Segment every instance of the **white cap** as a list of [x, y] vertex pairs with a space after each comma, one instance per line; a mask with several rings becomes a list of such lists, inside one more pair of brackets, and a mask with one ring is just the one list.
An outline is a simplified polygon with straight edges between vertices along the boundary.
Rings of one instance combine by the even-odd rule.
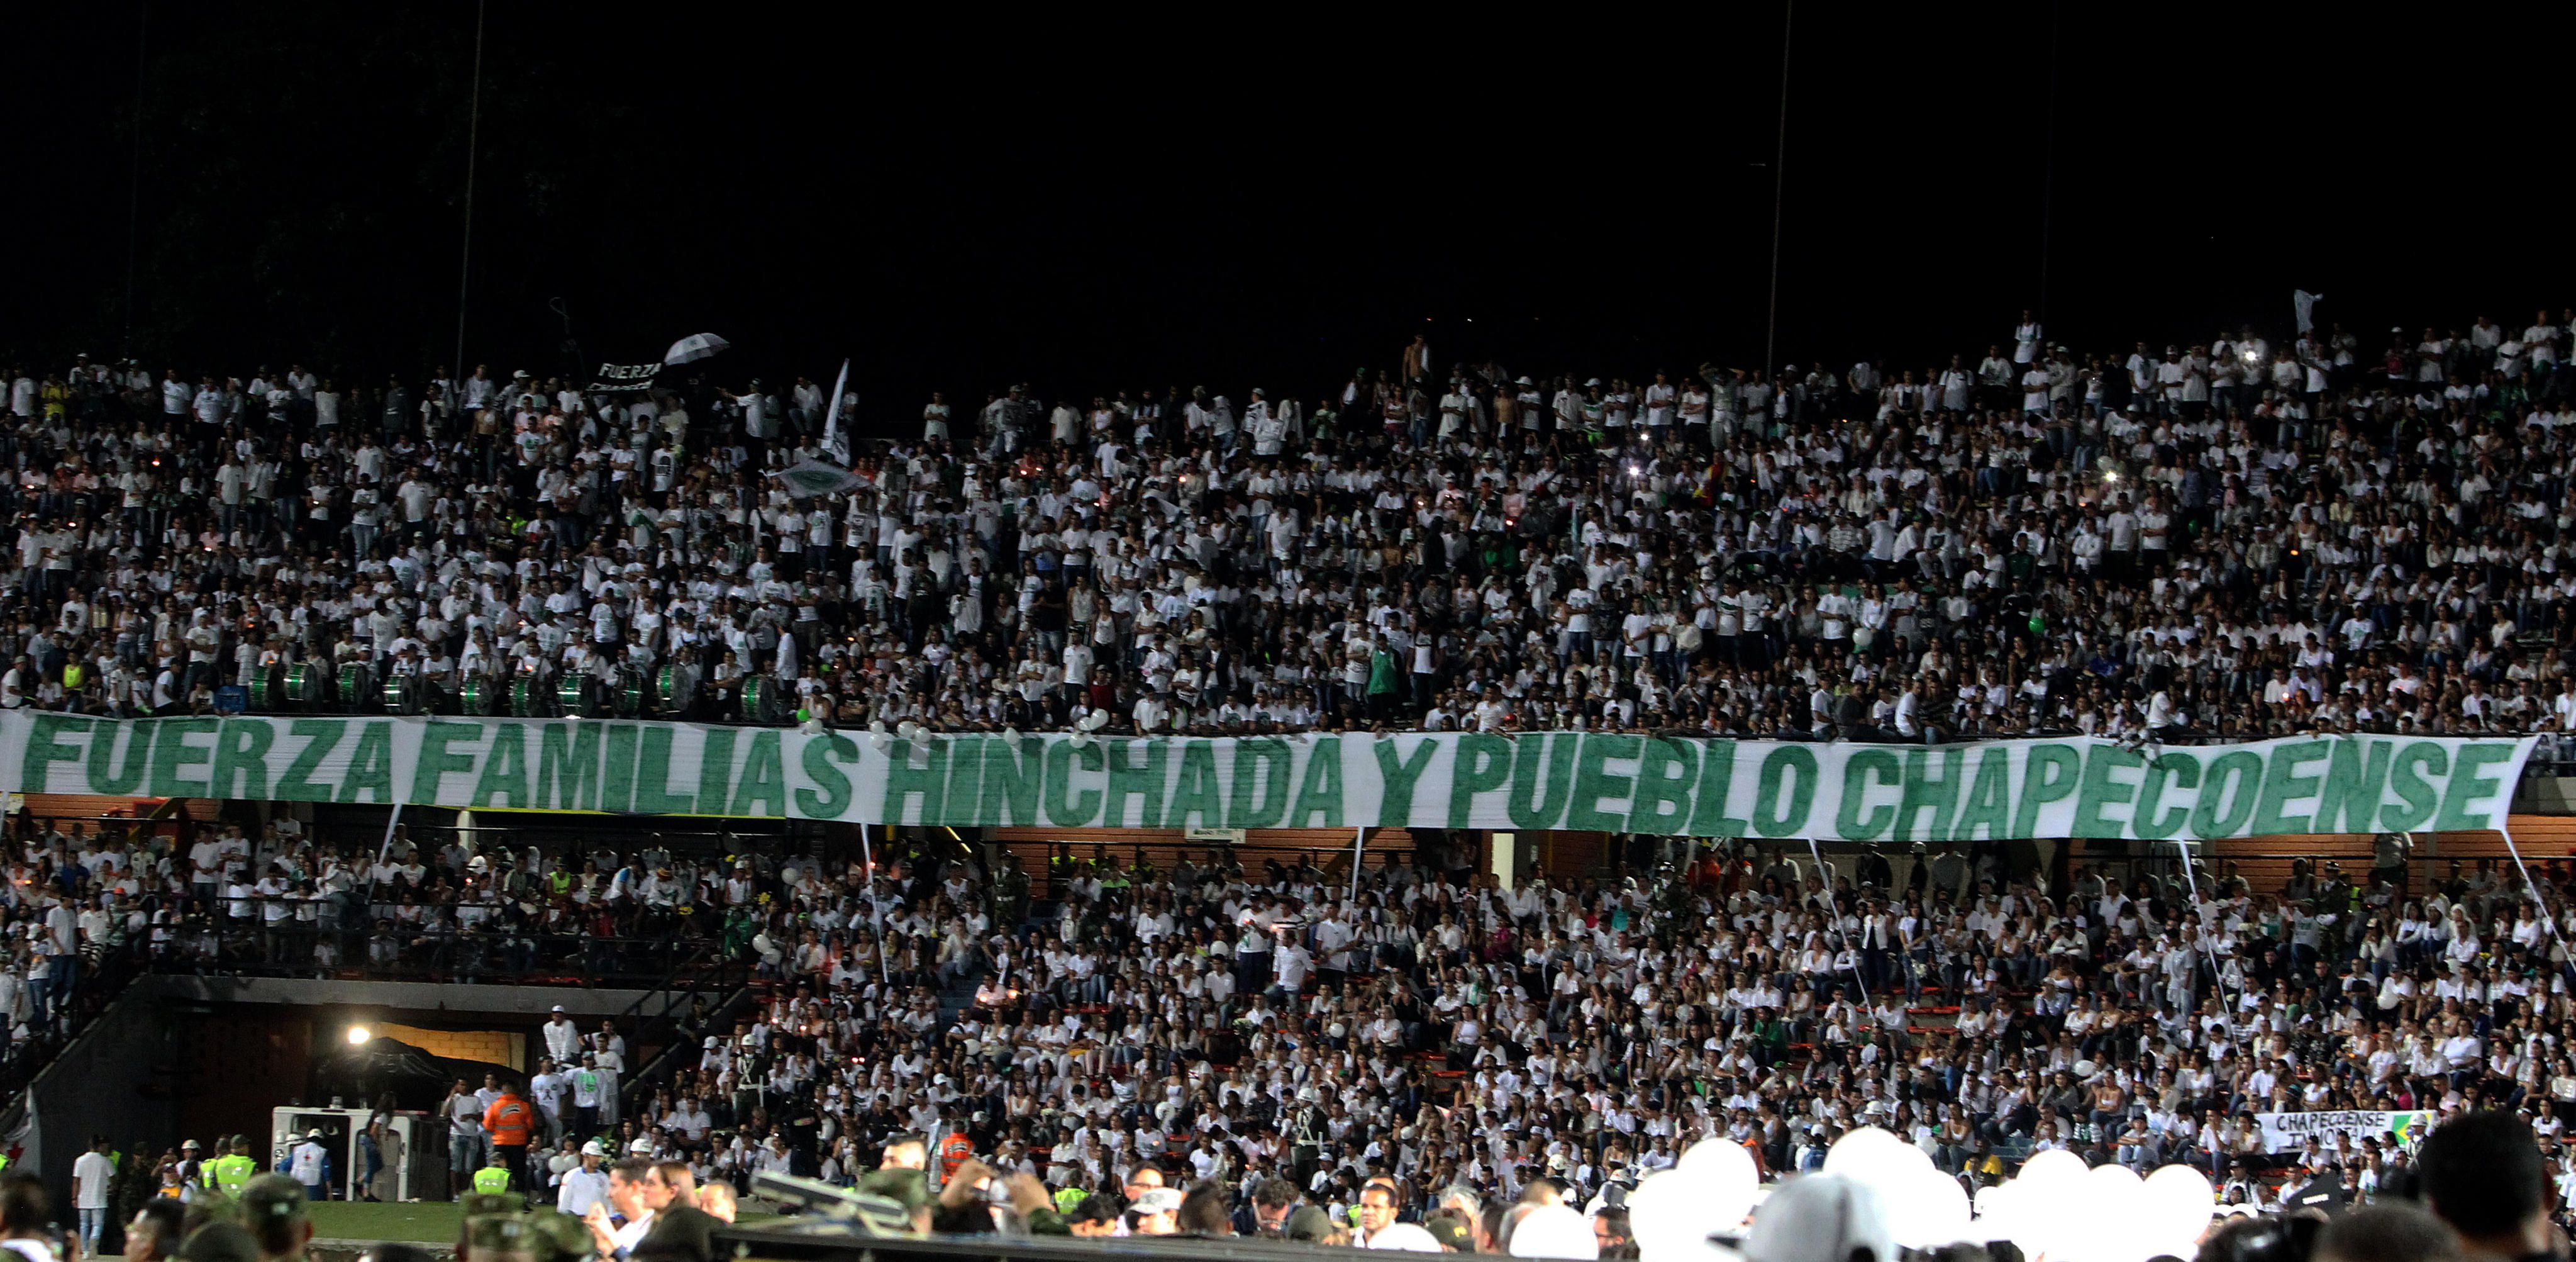
[[1394, 1223], [1371, 1237], [1366, 1247], [1373, 1250], [1408, 1251], [1434, 1253], [1445, 1252], [1438, 1241], [1426, 1228], [1414, 1223]]

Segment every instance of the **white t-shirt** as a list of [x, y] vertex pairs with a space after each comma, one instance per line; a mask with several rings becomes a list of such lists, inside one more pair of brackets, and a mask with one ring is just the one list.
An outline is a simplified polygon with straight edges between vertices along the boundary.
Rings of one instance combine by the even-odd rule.
[[108, 1208], [109, 1187], [114, 1171], [113, 1165], [105, 1154], [90, 1150], [75, 1161], [72, 1171], [76, 1209], [102, 1209]]

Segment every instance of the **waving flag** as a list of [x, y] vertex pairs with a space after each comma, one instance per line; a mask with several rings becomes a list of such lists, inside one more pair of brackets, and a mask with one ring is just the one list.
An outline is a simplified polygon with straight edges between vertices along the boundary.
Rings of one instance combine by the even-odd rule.
[[843, 466], [850, 462], [850, 442], [846, 431], [841, 428], [839, 423], [844, 401], [849, 362], [846, 357], [836, 378], [829, 400], [822, 444]]
[[800, 499], [848, 491], [863, 484], [863, 480], [846, 470], [817, 460], [808, 459], [772, 475], [784, 482], [792, 496]]

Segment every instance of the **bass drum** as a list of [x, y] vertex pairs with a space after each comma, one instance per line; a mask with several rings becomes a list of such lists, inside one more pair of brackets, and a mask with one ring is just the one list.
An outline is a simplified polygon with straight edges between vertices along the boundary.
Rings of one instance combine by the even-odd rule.
[[337, 677], [337, 699], [342, 707], [351, 712], [357, 712], [363, 708], [372, 694], [371, 687], [370, 668], [362, 664], [352, 663], [342, 668]]
[[465, 679], [460, 691], [461, 712], [468, 716], [487, 716], [493, 713], [496, 701], [495, 685], [483, 676], [475, 675]]
[[687, 698], [680, 695], [678, 667], [664, 666], [656, 673], [651, 698], [653, 707], [657, 713], [668, 716], [679, 716], [686, 708]]
[[252, 669], [246, 687], [248, 703], [251, 710], [264, 712], [279, 709], [282, 698], [282, 670], [278, 668]]
[[509, 713], [514, 717], [527, 718], [543, 717], [544, 694], [537, 680], [532, 677], [524, 676], [512, 681], [509, 689], [508, 704]]
[[647, 699], [647, 679], [641, 670], [629, 667], [619, 669], [615, 686], [615, 707], [619, 717], [636, 718], [645, 711]]
[[318, 668], [311, 663], [297, 663], [284, 668], [284, 700], [295, 706], [309, 706], [319, 699], [321, 692], [321, 682]]
[[589, 699], [588, 676], [581, 672], [567, 672], [558, 679], [555, 690], [557, 706], [564, 717], [592, 717]]
[[742, 719], [747, 723], [768, 725], [777, 723], [775, 685], [765, 676], [749, 675], [742, 680], [741, 689]]
[[382, 709], [389, 714], [415, 715], [420, 713], [421, 689], [415, 676], [390, 674], [381, 681], [379, 688]]

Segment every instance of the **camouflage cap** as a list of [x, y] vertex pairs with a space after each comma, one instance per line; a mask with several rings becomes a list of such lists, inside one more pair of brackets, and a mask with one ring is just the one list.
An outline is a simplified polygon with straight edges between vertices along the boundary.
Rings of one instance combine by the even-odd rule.
[[470, 1262], [499, 1262], [503, 1259], [528, 1262], [556, 1262], [587, 1257], [594, 1253], [594, 1243], [588, 1228], [579, 1220], [548, 1209], [522, 1213], [488, 1213], [468, 1217], [465, 1227], [465, 1242]]
[[527, 1209], [524, 1196], [518, 1193], [469, 1193], [459, 1198], [463, 1215], [469, 1220], [479, 1216], [494, 1215], [511, 1215], [523, 1213]]
[[305, 1214], [306, 1196], [301, 1185], [283, 1175], [268, 1172], [254, 1177], [246, 1183], [239, 1198], [244, 1221], [255, 1230], [262, 1224], [278, 1219], [297, 1220]]
[[188, 1237], [179, 1251], [190, 1262], [259, 1262], [259, 1252], [255, 1239], [243, 1227], [231, 1222], [213, 1222], [202, 1227]]

